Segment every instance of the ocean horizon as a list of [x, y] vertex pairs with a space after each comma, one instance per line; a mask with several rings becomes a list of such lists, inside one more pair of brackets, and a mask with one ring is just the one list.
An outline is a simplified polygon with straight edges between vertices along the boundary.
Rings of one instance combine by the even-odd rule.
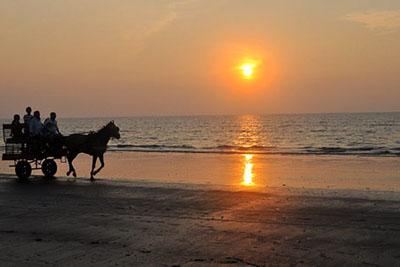
[[[98, 130], [110, 120], [114, 120], [121, 130], [121, 139], [111, 141], [108, 148], [112, 151], [151, 152], [211, 153], [237, 153], [299, 155], [357, 155], [380, 156], [400, 156], [400, 112], [383, 112], [369, 113], [316, 113], [294, 114], [246, 115], [207, 115], [185, 116], [146, 116], [87, 118], [59, 118], [58, 122], [61, 132], [66, 135], [74, 133], [85, 133]], [[5, 124], [11, 120], [1, 120]], [[0, 146], [4, 146], [3, 137]]]

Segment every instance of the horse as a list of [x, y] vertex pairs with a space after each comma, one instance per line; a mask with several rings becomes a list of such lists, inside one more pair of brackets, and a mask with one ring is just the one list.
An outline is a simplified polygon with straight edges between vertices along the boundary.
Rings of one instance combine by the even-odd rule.
[[[76, 172], [72, 163], [73, 161], [79, 153], [84, 153], [92, 156], [92, 167], [90, 175], [90, 180], [94, 182], [94, 176], [105, 166], [104, 161], [104, 154], [107, 149], [107, 145], [110, 139], [113, 138], [119, 139], [120, 137], [119, 128], [114, 124], [113, 120], [96, 132], [94, 132], [87, 134], [72, 134], [65, 137], [64, 142], [67, 152], [67, 157], [69, 168], [67, 175], [68, 176], [72, 173], [76, 179]], [[95, 170], [97, 158], [99, 158], [101, 166], [96, 170]]]

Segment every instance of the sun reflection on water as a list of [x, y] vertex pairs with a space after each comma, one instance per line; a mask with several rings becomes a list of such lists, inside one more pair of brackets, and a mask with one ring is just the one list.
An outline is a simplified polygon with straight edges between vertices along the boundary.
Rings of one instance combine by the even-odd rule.
[[252, 163], [253, 155], [254, 154], [245, 154], [244, 156], [245, 162], [244, 164], [243, 179], [241, 184], [245, 186], [254, 186], [255, 184], [253, 181], [254, 174], [253, 173], [253, 168], [254, 164]]
[[254, 154], [252, 151], [258, 146], [262, 146], [262, 140], [260, 140], [260, 133], [262, 130], [262, 124], [259, 116], [249, 115], [243, 115], [238, 118], [239, 125], [240, 129], [240, 133], [238, 134], [233, 142], [237, 146], [238, 146], [247, 152], [247, 154], [243, 154], [243, 172], [242, 176], [241, 185], [249, 187], [252, 186], [256, 186], [256, 183], [254, 181], [255, 174], [254, 173]]

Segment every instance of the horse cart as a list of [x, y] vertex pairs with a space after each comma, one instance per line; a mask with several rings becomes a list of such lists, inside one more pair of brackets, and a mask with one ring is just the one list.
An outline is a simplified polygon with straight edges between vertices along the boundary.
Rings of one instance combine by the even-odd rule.
[[12, 128], [11, 124], [3, 124], [3, 138], [5, 146], [5, 150], [2, 156], [2, 160], [6, 161], [10, 161], [14, 162], [9, 166], [15, 168], [15, 172], [18, 177], [23, 180], [29, 178], [33, 170], [41, 170], [46, 178], [53, 178], [57, 171], [57, 165], [56, 160], [60, 160], [60, 162], [64, 163], [66, 162], [65, 158], [67, 153], [66, 149], [63, 147], [60, 141], [53, 138], [32, 138], [23, 136], [17, 137], [13, 137], [11, 133]]

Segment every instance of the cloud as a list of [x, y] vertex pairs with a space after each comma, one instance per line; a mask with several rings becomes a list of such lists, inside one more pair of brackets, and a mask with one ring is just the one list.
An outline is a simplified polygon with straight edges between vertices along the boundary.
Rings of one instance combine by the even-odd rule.
[[167, 12], [164, 15], [153, 21], [152, 25], [148, 28], [144, 35], [147, 37], [148, 36], [158, 33], [178, 19], [180, 13], [182, 8], [189, 4], [196, 2], [198, 0], [177, 0], [170, 2], [167, 8]]
[[123, 34], [125, 41], [136, 44], [135, 48], [137, 53], [141, 51], [146, 46], [146, 42], [153, 36], [163, 31], [170, 26], [176, 21], [178, 20], [187, 7], [199, 1], [200, 0], [172, 0], [164, 5], [160, 6], [158, 13], [154, 14], [150, 13], [148, 17], [142, 21], [140, 26], [137, 26], [133, 29], [129, 29]]
[[362, 12], [357, 12], [346, 15], [345, 19], [349, 21], [363, 24], [366, 28], [372, 31], [382, 33], [392, 33], [397, 32], [400, 28], [400, 10], [372, 10], [368, 11]]

